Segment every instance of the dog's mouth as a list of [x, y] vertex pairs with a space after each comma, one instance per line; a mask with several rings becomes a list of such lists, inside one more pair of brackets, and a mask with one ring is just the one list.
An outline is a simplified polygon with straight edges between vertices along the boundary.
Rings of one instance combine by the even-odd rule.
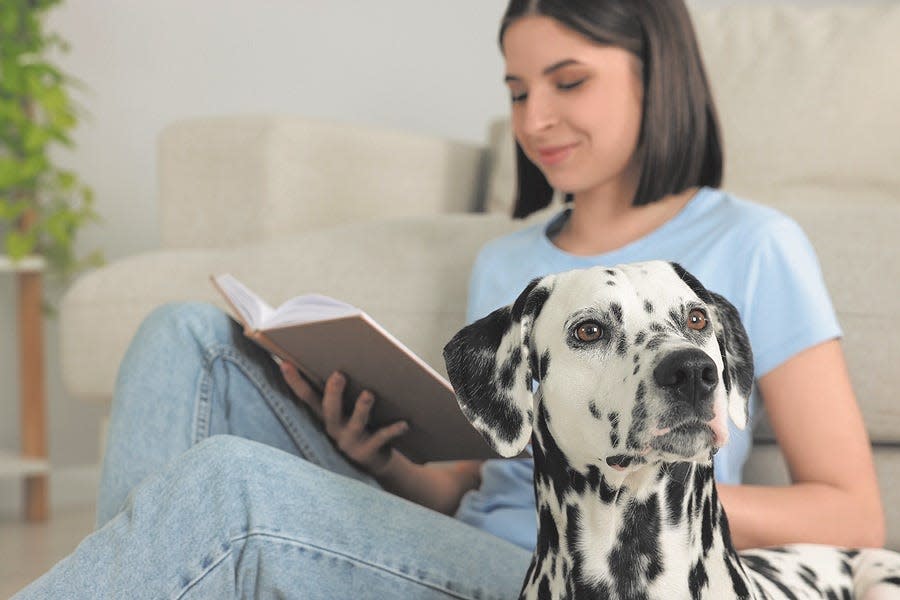
[[706, 423], [699, 421], [690, 421], [678, 425], [662, 432], [658, 435], [654, 436], [650, 443], [652, 449], [665, 454], [672, 454], [680, 457], [689, 458], [716, 450], [716, 437], [712, 428]]
[[653, 429], [651, 433], [651, 439], [648, 445], [640, 452], [611, 455], [605, 459], [606, 464], [617, 471], [623, 471], [630, 467], [642, 465], [649, 462], [651, 451], [661, 455], [660, 460], [671, 460], [673, 456], [680, 460], [694, 460], [709, 456], [715, 453], [719, 447], [715, 444], [716, 436], [711, 426], [707, 423], [697, 420], [691, 420], [672, 427]]
[[632, 454], [618, 454], [606, 458], [606, 464], [618, 471], [622, 471], [631, 466], [642, 464], [648, 462], [644, 456]]

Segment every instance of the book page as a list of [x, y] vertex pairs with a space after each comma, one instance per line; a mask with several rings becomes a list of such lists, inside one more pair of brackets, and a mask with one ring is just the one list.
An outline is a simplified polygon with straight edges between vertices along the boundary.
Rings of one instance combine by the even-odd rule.
[[361, 314], [361, 310], [349, 304], [324, 295], [310, 294], [294, 297], [275, 308], [273, 308], [234, 276], [227, 274], [213, 276], [213, 280], [222, 292], [231, 302], [233, 307], [247, 326], [252, 330], [258, 330], [334, 319]]
[[273, 313], [267, 316], [263, 323], [263, 327], [270, 328], [336, 319], [361, 314], [361, 310], [351, 305], [327, 296], [316, 294], [309, 294], [292, 298], [276, 308]]
[[246, 326], [253, 330], [259, 329], [274, 311], [269, 305], [232, 275], [226, 273], [212, 277], [214, 283], [230, 302]]

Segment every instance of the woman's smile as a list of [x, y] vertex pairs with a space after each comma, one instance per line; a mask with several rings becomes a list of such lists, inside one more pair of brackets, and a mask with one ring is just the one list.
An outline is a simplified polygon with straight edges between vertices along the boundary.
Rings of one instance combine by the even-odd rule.
[[573, 154], [579, 144], [577, 142], [563, 145], [538, 147], [537, 152], [540, 163], [545, 167], [550, 167], [558, 165], [564, 162]]

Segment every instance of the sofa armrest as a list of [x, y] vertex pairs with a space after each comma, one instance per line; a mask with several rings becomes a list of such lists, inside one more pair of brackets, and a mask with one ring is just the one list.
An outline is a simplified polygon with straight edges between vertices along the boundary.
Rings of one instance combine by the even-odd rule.
[[161, 238], [162, 248], [218, 247], [264, 240], [354, 220], [445, 213], [471, 212], [480, 209], [483, 149], [477, 145], [453, 141], [436, 136], [418, 135], [362, 126], [293, 117], [247, 116], [193, 119], [177, 122], [164, 129], [158, 144]]

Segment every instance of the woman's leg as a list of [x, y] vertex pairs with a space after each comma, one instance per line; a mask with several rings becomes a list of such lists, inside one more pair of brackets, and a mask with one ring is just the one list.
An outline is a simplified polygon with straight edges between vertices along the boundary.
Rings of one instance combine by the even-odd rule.
[[311, 412], [297, 402], [271, 357], [243, 335], [241, 328], [216, 306], [201, 303], [168, 304], [157, 309], [142, 323], [123, 360], [116, 382], [99, 493], [97, 523], [102, 526], [120, 510], [128, 494], [144, 477], [159, 470], [200, 441], [217, 434], [230, 434], [258, 441], [304, 458], [329, 470], [376, 485], [373, 479], [347, 461], [334, 447]]
[[529, 552], [465, 524], [362, 483], [335, 474], [277, 449], [231, 436], [215, 436], [175, 459], [166, 470], [144, 480], [130, 497], [123, 511], [82, 543], [75, 552], [17, 596], [22, 599], [35, 598], [225, 598], [231, 597], [328, 599], [515, 598], [531, 558]]

